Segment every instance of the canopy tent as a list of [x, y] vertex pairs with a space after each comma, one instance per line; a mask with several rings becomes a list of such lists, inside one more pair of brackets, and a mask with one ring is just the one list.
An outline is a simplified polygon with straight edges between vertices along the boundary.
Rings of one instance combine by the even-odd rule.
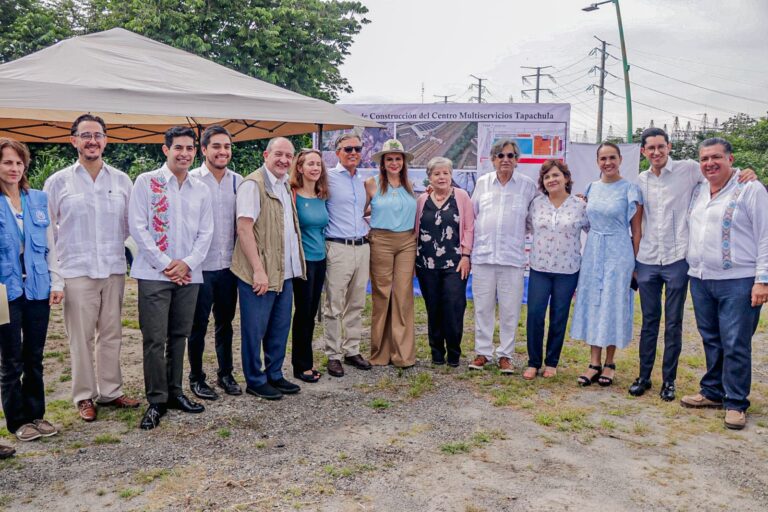
[[119, 28], [69, 39], [14, 61], [0, 65], [0, 135], [28, 142], [69, 142], [71, 122], [85, 111], [100, 116], [107, 122], [109, 138], [114, 142], [161, 143], [163, 134], [170, 126], [185, 125], [199, 127], [216, 123], [224, 125], [237, 141], [308, 133], [319, 129], [328, 130], [349, 128], [354, 126], [381, 127], [377, 123], [346, 112], [329, 103], [292, 92], [256, 79], [200, 57]]

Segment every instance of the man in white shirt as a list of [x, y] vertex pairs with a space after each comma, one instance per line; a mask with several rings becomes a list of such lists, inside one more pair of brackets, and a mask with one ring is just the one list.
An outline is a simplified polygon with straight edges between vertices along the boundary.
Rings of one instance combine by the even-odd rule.
[[201, 137], [201, 145], [204, 161], [200, 167], [190, 171], [190, 175], [202, 181], [209, 189], [212, 200], [214, 229], [212, 242], [202, 266], [203, 282], [199, 289], [192, 329], [188, 342], [188, 356], [190, 367], [190, 389], [197, 397], [208, 400], [216, 400], [219, 396], [206, 382], [206, 375], [202, 368], [206, 334], [211, 311], [215, 322], [215, 348], [218, 362], [217, 383], [228, 395], [239, 395], [243, 392], [233, 377], [233, 361], [232, 350], [233, 330], [232, 325], [237, 303], [237, 281], [230, 268], [235, 241], [236, 190], [243, 178], [227, 168], [232, 156], [231, 134], [221, 125], [213, 125], [206, 128]]
[[[704, 180], [698, 162], [691, 160], [675, 161], [669, 157], [671, 146], [668, 135], [664, 130], [655, 127], [644, 130], [641, 135], [641, 152], [649, 161], [651, 168], [639, 174], [638, 183], [642, 191], [644, 204], [642, 234], [636, 265], [638, 285], [643, 318], [639, 346], [640, 369], [639, 376], [629, 388], [629, 393], [634, 396], [642, 396], [651, 386], [651, 375], [655, 361], [659, 328], [662, 311], [661, 298], [664, 289], [664, 313], [665, 319], [661, 398], [665, 401], [675, 400], [675, 384], [678, 362], [682, 345], [683, 312], [688, 288], [688, 265], [685, 259], [689, 238], [688, 210], [693, 192]], [[739, 176], [740, 181], [754, 180], [754, 173], [748, 169]]]
[[65, 281], [64, 321], [70, 344], [73, 400], [82, 419], [88, 422], [95, 421], [97, 414], [96, 403], [121, 408], [137, 408], [140, 403], [124, 394], [120, 363], [122, 335], [121, 311], [124, 293], [126, 265], [124, 243], [128, 235], [128, 207], [132, 186], [130, 178], [124, 173], [106, 164], [102, 158], [107, 142], [106, 125], [100, 117], [84, 113], [73, 122], [70, 141], [78, 153], [78, 159], [74, 164], [55, 173], [46, 180], [43, 190], [47, 193], [62, 277]]
[[687, 257], [696, 324], [703, 341], [707, 370], [701, 380], [699, 394], [682, 397], [681, 405], [692, 408], [725, 408], [725, 427], [732, 429], [742, 429], [746, 424], [746, 412], [750, 404], [748, 397], [751, 385], [751, 342], [758, 323], [761, 307], [768, 299], [768, 192], [759, 180], [741, 184], [732, 165], [734, 159], [730, 142], [719, 138], [710, 138], [699, 145], [700, 167], [706, 181], [695, 190], [690, 209], [690, 233]]
[[195, 133], [189, 127], [173, 127], [166, 132], [163, 150], [168, 160], [161, 168], [138, 176], [131, 197], [129, 209], [129, 228], [139, 250], [131, 269], [131, 276], [138, 280], [138, 298], [139, 320], [143, 338], [145, 388], [149, 406], [140, 423], [140, 429], [154, 429], [168, 409], [176, 409], [189, 413], [204, 412], [204, 406], [188, 399], [182, 392], [183, 364], [185, 342], [191, 331], [199, 285], [203, 282], [202, 265], [210, 246], [213, 233], [213, 223], [211, 199], [208, 187], [196, 178], [189, 176], [188, 171], [195, 157]]
[[524, 268], [526, 264], [525, 243], [526, 218], [529, 206], [538, 191], [533, 180], [519, 173], [514, 173], [521, 151], [514, 140], [501, 140], [491, 148], [491, 159], [496, 172], [486, 174], [478, 179], [472, 198], [476, 219], [472, 254], [473, 288], [475, 311], [475, 358], [469, 365], [469, 369], [481, 369], [493, 359], [493, 338], [497, 297], [499, 306], [500, 344], [496, 351], [500, 372], [507, 374], [514, 373], [512, 358], [524, 287]]
[[[264, 153], [264, 165], [245, 178], [237, 192], [237, 239], [233, 255], [231, 270], [238, 279], [241, 325], [241, 351], [247, 393], [269, 400], [281, 399], [284, 394], [296, 394], [301, 388], [283, 377], [282, 368], [291, 324], [293, 277], [305, 278], [305, 265], [296, 210], [287, 182], [288, 174], [294, 155], [294, 147], [287, 138], [278, 137], [270, 140]], [[263, 347], [264, 369], [260, 355]]]

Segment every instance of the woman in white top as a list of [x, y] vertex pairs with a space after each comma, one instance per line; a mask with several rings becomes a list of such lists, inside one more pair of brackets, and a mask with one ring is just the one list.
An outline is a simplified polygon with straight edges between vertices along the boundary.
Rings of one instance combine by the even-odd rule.
[[[529, 360], [522, 377], [530, 381], [535, 378], [544, 362], [545, 366], [543, 374], [545, 378], [555, 377], [563, 343], [572, 298], [577, 285], [581, 259], [581, 232], [590, 229], [586, 213], [586, 203], [570, 194], [573, 183], [568, 166], [560, 160], [547, 160], [542, 166], [539, 173], [538, 186], [543, 195], [537, 196], [532, 202], [528, 212], [527, 227], [532, 236], [532, 244], [530, 256], [530, 273], [528, 289], [527, 344]], [[550, 315], [546, 354], [543, 359], [544, 326], [548, 303]]]

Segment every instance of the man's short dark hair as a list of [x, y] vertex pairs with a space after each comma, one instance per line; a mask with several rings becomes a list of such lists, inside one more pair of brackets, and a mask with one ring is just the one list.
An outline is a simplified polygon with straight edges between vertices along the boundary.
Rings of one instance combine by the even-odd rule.
[[722, 145], [726, 154], [732, 154], [733, 150], [732, 146], [730, 142], [723, 138], [717, 137], [713, 137], [703, 140], [699, 145], [699, 151], [703, 148], [718, 145]]
[[81, 114], [73, 123], [71, 129], [71, 135], [76, 135], [78, 131], [79, 125], [83, 122], [91, 121], [99, 123], [101, 125], [103, 133], [106, 134], [107, 130], [106, 125], [104, 121], [101, 117], [90, 114]]
[[211, 125], [206, 128], [203, 132], [201, 138], [201, 147], [206, 147], [210, 144], [210, 139], [215, 135], [221, 134], [226, 135], [229, 139], [231, 144], [232, 140], [232, 137], [230, 133], [227, 129], [220, 125]]
[[174, 139], [180, 137], [191, 137], [194, 143], [196, 136], [194, 130], [187, 126], [176, 126], [167, 130], [164, 135], [164, 143], [166, 147], [170, 148], [173, 144]]
[[660, 128], [655, 127], [651, 127], [646, 129], [642, 131], [641, 136], [641, 147], [645, 147], [646, 141], [649, 137], [663, 136], [666, 143], [669, 144], [670, 141], [667, 132]]

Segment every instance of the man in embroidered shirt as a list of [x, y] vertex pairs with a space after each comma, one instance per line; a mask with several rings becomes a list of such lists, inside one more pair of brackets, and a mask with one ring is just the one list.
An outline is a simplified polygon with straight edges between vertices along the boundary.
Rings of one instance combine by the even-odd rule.
[[128, 204], [133, 183], [126, 174], [106, 164], [102, 158], [107, 141], [106, 125], [100, 117], [84, 113], [75, 120], [71, 129], [71, 142], [78, 154], [78, 160], [72, 165], [57, 172], [46, 180], [43, 190], [47, 193], [62, 276], [65, 280], [64, 323], [69, 337], [72, 371], [72, 396], [80, 416], [85, 421], [95, 421], [97, 414], [95, 403], [122, 408], [137, 408], [140, 403], [124, 394], [120, 363], [122, 334], [121, 311], [124, 292], [126, 265], [124, 243], [128, 235]]
[[189, 127], [175, 127], [166, 131], [163, 149], [168, 161], [159, 169], [139, 175], [131, 197], [129, 209], [129, 228], [139, 250], [131, 269], [131, 276], [138, 280], [138, 298], [139, 320], [143, 338], [145, 388], [149, 406], [140, 423], [140, 429], [156, 428], [167, 409], [178, 409], [188, 413], [200, 413], [205, 409], [202, 405], [188, 399], [182, 392], [183, 362], [186, 337], [190, 336], [199, 285], [203, 282], [202, 265], [208, 252], [213, 233], [212, 205], [209, 189], [205, 184], [187, 173], [195, 157], [195, 133]]
[[218, 363], [217, 384], [229, 395], [239, 395], [243, 392], [233, 377], [232, 345], [233, 333], [232, 325], [237, 301], [237, 281], [230, 268], [235, 241], [236, 191], [243, 178], [227, 168], [232, 156], [231, 134], [220, 125], [211, 125], [202, 133], [201, 147], [205, 160], [200, 167], [191, 171], [190, 175], [202, 181], [209, 189], [212, 200], [214, 230], [212, 244], [202, 265], [203, 279], [198, 294], [192, 331], [188, 341], [188, 356], [190, 367], [190, 388], [197, 397], [215, 401], [219, 396], [206, 382], [206, 375], [202, 368], [206, 334], [209, 318], [212, 310], [215, 323], [215, 349]]
[[327, 259], [326, 282], [326, 298], [323, 310], [325, 341], [325, 352], [329, 360], [327, 367], [329, 375], [339, 377], [345, 375], [341, 361], [362, 370], [370, 370], [371, 365], [360, 353], [359, 347], [362, 333], [362, 312], [365, 305], [367, 283], [369, 276], [370, 247], [366, 238], [369, 228], [364, 216], [366, 193], [362, 179], [356, 173], [361, 158], [362, 146], [361, 140], [356, 134], [348, 133], [340, 136], [335, 143], [339, 164], [328, 172], [330, 196], [326, 203], [329, 216], [329, 223], [325, 230]]
[[[642, 234], [636, 267], [643, 318], [639, 346], [640, 368], [639, 376], [629, 388], [629, 394], [639, 397], [652, 387], [651, 376], [655, 361], [659, 328], [662, 311], [661, 298], [664, 287], [664, 311], [665, 319], [661, 398], [666, 401], [674, 401], [677, 367], [682, 345], [683, 312], [688, 288], [688, 265], [685, 259], [688, 245], [688, 210], [694, 189], [705, 180], [696, 161], [692, 160], [675, 161], [669, 157], [671, 146], [668, 135], [664, 130], [657, 128], [648, 128], [641, 133], [641, 152], [649, 161], [651, 168], [639, 174], [638, 184], [642, 191], [644, 204]], [[751, 170], [745, 170], [739, 177], [740, 181], [754, 180], [755, 176]]]
[[687, 408], [725, 408], [725, 427], [741, 430], [746, 424], [746, 411], [750, 404], [748, 397], [751, 385], [751, 340], [757, 326], [762, 305], [768, 300], [768, 193], [760, 182], [739, 183], [732, 165], [734, 159], [730, 143], [720, 137], [704, 140], [699, 146], [700, 166], [706, 181], [695, 190], [690, 212], [690, 234], [687, 258], [696, 323], [704, 345], [707, 369], [701, 380], [699, 394], [682, 397], [681, 404]]
[[524, 283], [526, 218], [529, 206], [538, 191], [534, 180], [515, 171], [520, 153], [518, 145], [512, 140], [501, 140], [494, 144], [490, 156], [496, 172], [486, 174], [478, 179], [472, 198], [476, 218], [474, 242], [472, 253], [473, 287], [475, 310], [475, 344], [476, 358], [469, 364], [469, 369], [482, 369], [493, 357], [493, 338], [497, 297], [499, 306], [500, 344], [497, 350], [498, 365], [502, 373], [511, 374], [514, 370], [511, 358], [514, 352], [515, 336], [521, 307]]
[[[287, 183], [287, 176], [294, 154], [294, 147], [288, 139], [279, 137], [270, 140], [264, 153], [264, 165], [246, 177], [237, 192], [237, 239], [233, 255], [231, 270], [238, 280], [241, 326], [241, 351], [247, 393], [269, 400], [278, 400], [285, 394], [296, 394], [301, 388], [284, 378], [282, 370], [291, 323], [292, 303], [292, 277], [305, 277], [305, 265], [296, 210]], [[260, 355], [263, 346], [264, 370]]]

